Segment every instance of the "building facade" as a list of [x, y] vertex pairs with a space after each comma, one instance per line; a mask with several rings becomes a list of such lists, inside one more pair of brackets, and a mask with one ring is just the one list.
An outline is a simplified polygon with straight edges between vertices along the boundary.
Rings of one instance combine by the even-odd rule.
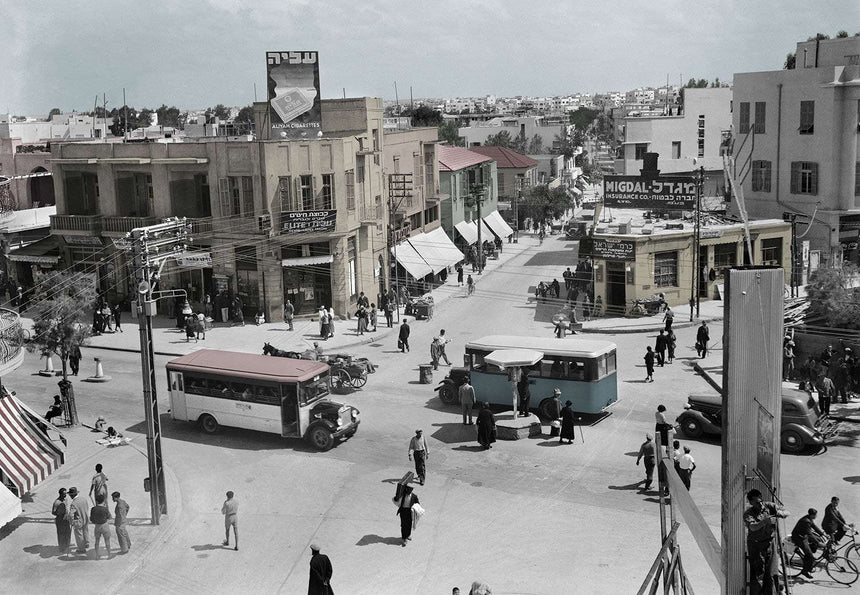
[[[439, 161], [440, 189], [447, 197], [442, 203], [441, 216], [442, 226], [450, 238], [462, 246], [471, 244], [475, 241], [471, 236], [467, 238], [461, 236], [455, 231], [458, 224], [478, 221], [480, 207], [480, 219], [486, 217], [490, 212], [498, 210], [497, 166], [495, 161], [491, 158], [464, 148], [441, 145], [439, 149], [438, 157]], [[491, 238], [482, 236], [482, 240]], [[475, 199], [480, 196], [480, 201]]]
[[[734, 74], [734, 157], [739, 166], [739, 177], [747, 212], [751, 218], [797, 216], [798, 230], [824, 258], [843, 258], [860, 264], [860, 253], [857, 249], [860, 218], [860, 165], [858, 157], [860, 100], [860, 37], [798, 42], [795, 69]], [[738, 213], [738, 204], [732, 204], [732, 212]]]

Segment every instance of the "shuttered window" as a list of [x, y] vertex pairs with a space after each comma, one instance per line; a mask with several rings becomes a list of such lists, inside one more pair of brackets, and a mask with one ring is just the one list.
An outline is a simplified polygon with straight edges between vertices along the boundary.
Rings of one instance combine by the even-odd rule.
[[772, 170], [771, 161], [757, 160], [752, 162], [752, 190], [758, 192], [771, 192], [771, 178]]
[[791, 169], [790, 192], [793, 194], [800, 194], [817, 195], [818, 191], [818, 164], [814, 162], [791, 162]]

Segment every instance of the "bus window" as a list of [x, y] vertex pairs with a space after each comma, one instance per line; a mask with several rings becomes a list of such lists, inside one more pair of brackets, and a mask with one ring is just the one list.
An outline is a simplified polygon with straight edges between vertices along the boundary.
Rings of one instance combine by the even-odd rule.
[[607, 375], [607, 362], [605, 357], [597, 357], [597, 379], [601, 378]]
[[185, 376], [185, 391], [187, 394], [208, 395], [209, 393], [207, 381], [206, 379], [186, 373]]
[[584, 381], [586, 378], [586, 373], [585, 362], [575, 360], [570, 362], [569, 367], [568, 378], [569, 380]]
[[209, 395], [213, 397], [228, 399], [234, 399], [236, 398], [228, 382], [216, 380], [209, 380]]
[[607, 373], [611, 373], [616, 371], [616, 352], [612, 351], [606, 355], [607, 367]]
[[230, 383], [229, 388], [229, 392], [233, 394], [230, 398], [243, 401], [252, 401], [253, 399], [254, 387], [248, 383], [235, 381]]
[[545, 360], [541, 362], [541, 377], [558, 378], [563, 378], [565, 375], [565, 364], [560, 358], [555, 360], [549, 361]]
[[280, 404], [280, 397], [278, 389], [276, 387], [264, 386], [256, 386], [255, 389], [254, 402], [262, 404], [272, 405], [276, 406]]

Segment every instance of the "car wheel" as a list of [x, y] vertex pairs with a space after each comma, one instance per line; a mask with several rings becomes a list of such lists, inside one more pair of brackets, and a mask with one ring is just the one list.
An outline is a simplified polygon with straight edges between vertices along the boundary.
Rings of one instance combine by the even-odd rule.
[[680, 427], [685, 435], [691, 438], [699, 438], [704, 434], [703, 428], [700, 422], [694, 418], [688, 417], [681, 422]]
[[331, 449], [334, 443], [334, 439], [331, 432], [323, 426], [319, 425], [311, 429], [308, 439], [315, 448], [321, 452], [327, 451]]
[[455, 403], [456, 395], [454, 390], [452, 386], [446, 384], [439, 389], [439, 396], [442, 402], [447, 405], [451, 405]]
[[802, 436], [795, 430], [788, 429], [782, 432], [781, 437], [781, 444], [782, 452], [791, 453], [797, 453], [802, 451], [805, 447]]
[[219, 428], [219, 425], [217, 421], [213, 416], [208, 414], [205, 414], [200, 417], [199, 422], [201, 427], [206, 433], [213, 434], [217, 432]]

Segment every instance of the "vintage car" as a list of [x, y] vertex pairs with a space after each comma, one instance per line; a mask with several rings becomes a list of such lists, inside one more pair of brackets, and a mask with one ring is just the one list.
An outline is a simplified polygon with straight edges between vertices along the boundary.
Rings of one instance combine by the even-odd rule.
[[[785, 388], [782, 394], [781, 451], [788, 453], [798, 453], [809, 447], [820, 447], [838, 431], [836, 424], [820, 416], [814, 399], [807, 392]], [[676, 419], [680, 431], [687, 437], [698, 438], [705, 434], [720, 435], [722, 430], [722, 396], [716, 393], [690, 394], [685, 410]]]

